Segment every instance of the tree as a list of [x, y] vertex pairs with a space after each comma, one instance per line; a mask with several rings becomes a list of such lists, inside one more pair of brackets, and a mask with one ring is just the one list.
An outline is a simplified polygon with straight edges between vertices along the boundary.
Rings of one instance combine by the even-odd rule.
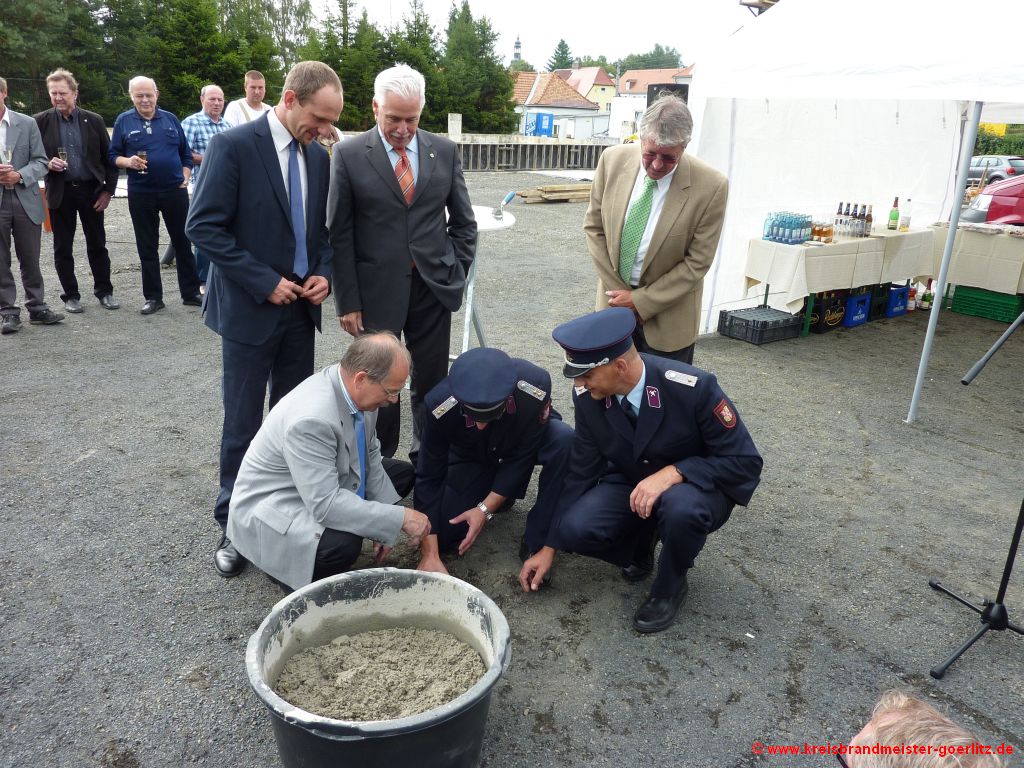
[[504, 133], [513, 129], [517, 121], [512, 101], [513, 85], [512, 77], [502, 64], [494, 49], [497, 36], [486, 17], [474, 21], [467, 0], [463, 0], [459, 8], [453, 7], [450, 13], [444, 57], [442, 63], [449, 96], [446, 111], [462, 113], [464, 130], [485, 133]]
[[4, 4], [3, 21], [0, 25], [0, 60], [3, 64], [3, 75], [8, 81], [9, 105], [17, 111], [33, 113], [50, 106], [45, 84], [45, 75], [59, 63], [63, 49], [60, 33], [65, 28], [66, 14], [64, 3], [59, 0], [36, 0], [28, 3], [10, 2]]
[[370, 108], [373, 97], [373, 85], [376, 74], [390, 64], [385, 64], [386, 49], [384, 36], [369, 20], [365, 10], [356, 26], [351, 47], [343, 48], [341, 61], [337, 70], [344, 86], [346, 106], [338, 123], [342, 130], [366, 130], [373, 122], [373, 115]]
[[286, 70], [299, 60], [297, 50], [309, 40], [313, 15], [309, 0], [270, 0], [272, 7], [270, 14], [270, 27], [275, 45]]
[[522, 59], [517, 60], [513, 60], [509, 67], [509, 71], [516, 72], [522, 71], [525, 72], [532, 72], [536, 71], [533, 65]]
[[551, 58], [546, 65], [549, 72], [559, 69], [571, 68], [573, 59], [568, 45], [564, 39], [560, 39]]
[[604, 55], [594, 58], [587, 56], [580, 57], [580, 67], [601, 67], [607, 72], [614, 74], [615, 70], [614, 65], [610, 64]]
[[646, 53], [628, 55], [620, 62], [622, 72], [632, 69], [644, 69], [677, 68], [681, 66], [681, 58], [679, 52], [673, 48], [665, 48], [657, 43], [652, 50]]
[[446, 121], [448, 94], [446, 78], [441, 68], [440, 42], [433, 26], [423, 8], [422, 0], [411, 0], [409, 15], [403, 16], [402, 24], [390, 31], [386, 47], [393, 61], [407, 64], [424, 75], [426, 90], [426, 102], [419, 122], [427, 130], [447, 130]]

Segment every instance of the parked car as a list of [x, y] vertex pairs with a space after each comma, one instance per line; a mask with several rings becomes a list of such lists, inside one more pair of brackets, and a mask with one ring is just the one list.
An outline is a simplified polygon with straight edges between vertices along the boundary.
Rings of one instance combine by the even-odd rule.
[[1024, 173], [1016, 177], [989, 184], [976, 196], [968, 207], [962, 211], [960, 222], [1024, 225]]
[[968, 181], [979, 181], [985, 169], [989, 169], [986, 178], [986, 183], [993, 183], [1017, 175], [1024, 174], [1024, 157], [1018, 156], [990, 155], [988, 156], [973, 156], [968, 172]]

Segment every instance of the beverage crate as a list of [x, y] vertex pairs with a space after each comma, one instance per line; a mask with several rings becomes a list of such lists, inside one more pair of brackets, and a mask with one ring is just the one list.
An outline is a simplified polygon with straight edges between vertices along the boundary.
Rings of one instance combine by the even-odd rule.
[[844, 317], [841, 324], [845, 327], [854, 327], [866, 323], [868, 319], [868, 315], [871, 301], [871, 292], [866, 293], [852, 294], [846, 300]]
[[[850, 291], [844, 290], [830, 291], [815, 294], [810, 323], [810, 330], [815, 333], [826, 333], [841, 325], [845, 316], [846, 301]], [[804, 308], [806, 312], [806, 299]]]
[[718, 329], [719, 334], [759, 345], [775, 341], [797, 337], [800, 332], [803, 321], [802, 315], [794, 315], [765, 306], [744, 309], [720, 311]]
[[891, 282], [887, 282], [873, 286], [872, 285], [870, 305], [868, 315], [868, 320], [873, 321], [886, 316], [890, 295]]
[[907, 310], [907, 304], [909, 293], [909, 286], [891, 286], [889, 293], [889, 298], [885, 314], [886, 317], [896, 317], [906, 314]]
[[1024, 295], [1006, 294], [963, 285], [958, 285], [954, 291], [951, 310], [955, 312], [1009, 323], [1015, 320], [1024, 310]]

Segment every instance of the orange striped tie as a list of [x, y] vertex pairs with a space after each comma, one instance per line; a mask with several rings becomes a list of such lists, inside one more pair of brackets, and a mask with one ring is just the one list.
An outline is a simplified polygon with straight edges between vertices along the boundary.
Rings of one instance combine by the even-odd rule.
[[398, 182], [407, 204], [411, 204], [415, 190], [413, 175], [410, 163], [405, 148], [396, 148], [396, 151], [399, 155], [399, 159], [395, 167], [395, 174]]

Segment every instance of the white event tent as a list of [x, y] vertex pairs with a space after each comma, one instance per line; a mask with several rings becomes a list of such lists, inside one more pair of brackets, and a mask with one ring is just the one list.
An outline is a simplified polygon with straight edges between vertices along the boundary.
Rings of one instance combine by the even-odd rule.
[[[689, 100], [696, 128], [688, 151], [720, 169], [730, 178], [730, 195], [719, 253], [705, 281], [702, 332], [715, 330], [720, 310], [756, 305], [763, 297], [763, 288], [746, 289], [744, 275], [748, 240], [760, 236], [766, 213], [783, 209], [831, 217], [839, 200], [874, 204], [876, 220], [886, 218], [893, 197], [912, 198], [914, 225], [959, 217], [961, 183], [956, 172], [966, 174], [979, 118], [991, 122], [1024, 123], [1024, 58], [1010, 31], [1024, 28], [1023, 0], [978, 0], [968, 3], [946, 0], [862, 0], [853, 4], [836, 0], [783, 0], [729, 37], [696, 64]], [[908, 421], [913, 420], [939, 311], [931, 314]], [[951, 247], [949, 240], [937, 289], [942, 291]], [[988, 30], [980, 37], [971, 31]]]

